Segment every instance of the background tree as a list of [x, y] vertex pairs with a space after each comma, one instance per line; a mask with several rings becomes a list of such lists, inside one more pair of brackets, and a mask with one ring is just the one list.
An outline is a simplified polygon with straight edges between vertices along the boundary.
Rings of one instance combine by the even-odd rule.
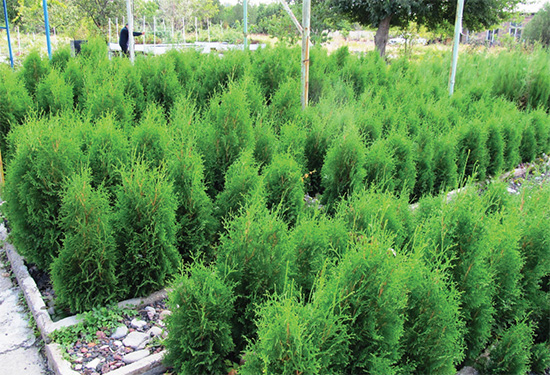
[[126, 4], [124, 0], [98, 0], [94, 1], [84, 0], [71, 0], [76, 6], [85, 16], [89, 17], [98, 28], [101, 29], [108, 24], [108, 18], [114, 18], [120, 15], [126, 15]]
[[[385, 55], [385, 50], [388, 40], [390, 26], [405, 27], [413, 21], [420, 25], [425, 25], [430, 31], [439, 28], [443, 25], [453, 23], [456, 15], [457, 1], [427, 0], [327, 0], [332, 1], [334, 9], [351, 21], [376, 28], [375, 45], [381, 56]], [[465, 0], [463, 23], [464, 28], [474, 31], [489, 27], [497, 23], [513, 11], [519, 0]]]
[[527, 40], [533, 42], [539, 42], [546, 47], [550, 45], [550, 3], [546, 3], [543, 7], [533, 18], [526, 26], [524, 30], [523, 37]]

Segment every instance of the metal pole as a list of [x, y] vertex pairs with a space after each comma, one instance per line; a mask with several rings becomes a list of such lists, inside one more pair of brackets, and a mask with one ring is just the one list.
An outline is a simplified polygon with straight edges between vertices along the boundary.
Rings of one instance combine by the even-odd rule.
[[[154, 25], [153, 29], [154, 39], [154, 48], [156, 48], [156, 16], [152, 17], [154, 18]], [[155, 51], [155, 50], [156, 49], [152, 50]]]
[[48, 15], [47, 1], [43, 0], [43, 6], [45, 22], [45, 27], [47, 46], [49, 59], [51, 60], [52, 58], [51, 44], [50, 35], [49, 16]]
[[127, 0], [126, 3], [127, 7], [128, 25], [128, 30], [129, 44], [128, 46], [129, 50], [130, 60], [133, 64], [135, 59], [134, 46], [134, 38], [133, 34], [134, 28], [133, 20], [132, 7], [131, 0]]
[[146, 35], [145, 37], [145, 16], [143, 16], [142, 30], [143, 34], [143, 48], [145, 54]]
[[208, 38], [208, 42], [211, 42], [210, 33], [210, 22], [208, 18], [207, 17], [207, 22]]
[[18, 47], [18, 51], [20, 54], [21, 50], [20, 35], [20, 28], [21, 27], [17, 26], [17, 31]]
[[308, 103], [309, 74], [309, 52], [310, 30], [310, 22], [311, 0], [303, 0], [303, 8], [302, 15], [303, 13], [302, 23], [303, 27], [302, 46], [302, 107], [304, 110]]
[[449, 83], [449, 95], [451, 96], [453, 95], [456, 76], [457, 65], [458, 55], [460, 36], [462, 29], [462, 19], [464, 4], [464, 0], [458, 0], [456, 17], [454, 39], [453, 50], [452, 65], [450, 78]]
[[195, 18], [195, 30], [196, 42], [198, 42], [198, 21], [196, 16]]
[[8, 46], [10, 58], [10, 63], [13, 70], [14, 67], [14, 61], [12, 49], [11, 44], [11, 40], [9, 26], [9, 22], [8, 18], [6, 0], [3, 0], [4, 15], [5, 21], [5, 27], [1, 27], [6, 29]]
[[108, 22], [109, 31], [108, 42], [110, 45], [111, 41], [111, 20], [109, 17]]
[[243, 49], [246, 50], [247, 50], [248, 41], [247, 38], [247, 0], [243, 0], [243, 34], [244, 32]]
[[182, 28], [183, 40], [184, 44], [186, 43], [186, 39], [185, 26], [185, 19], [186, 18], [182, 17], [182, 22], [183, 26]]

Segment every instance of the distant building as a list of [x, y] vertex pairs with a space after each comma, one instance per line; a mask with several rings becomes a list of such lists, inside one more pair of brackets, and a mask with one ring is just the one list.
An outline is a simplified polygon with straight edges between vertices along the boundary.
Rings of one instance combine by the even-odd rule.
[[469, 31], [465, 31], [461, 39], [462, 42], [467, 43], [482, 43], [491, 45], [498, 41], [498, 38], [506, 35], [510, 35], [514, 37], [518, 40], [520, 40], [522, 35], [523, 30], [525, 27], [542, 7], [547, 0], [542, 1], [538, 0], [525, 4], [519, 4], [517, 7], [518, 15], [515, 20], [508, 21], [501, 24], [498, 28], [476, 33], [470, 33]]

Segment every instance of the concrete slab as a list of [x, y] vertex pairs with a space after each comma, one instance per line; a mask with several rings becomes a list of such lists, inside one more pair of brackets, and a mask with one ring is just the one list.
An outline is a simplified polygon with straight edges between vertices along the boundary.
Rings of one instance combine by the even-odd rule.
[[29, 320], [24, 308], [25, 301], [19, 288], [11, 282], [10, 276], [3, 261], [0, 259], [0, 353], [1, 373], [4, 374], [16, 375], [20, 374], [29, 375], [42, 375], [48, 373], [45, 358], [40, 354], [38, 345], [32, 329], [29, 326]]

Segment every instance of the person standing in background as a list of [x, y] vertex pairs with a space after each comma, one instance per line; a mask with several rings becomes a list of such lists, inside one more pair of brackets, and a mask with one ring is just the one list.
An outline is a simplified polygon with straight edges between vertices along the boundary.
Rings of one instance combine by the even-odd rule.
[[[129, 37], [128, 24], [126, 24], [122, 30], [120, 32], [119, 40], [119, 44], [122, 50], [125, 55], [128, 55]], [[133, 36], [139, 36], [143, 35], [143, 32], [133, 32]]]

